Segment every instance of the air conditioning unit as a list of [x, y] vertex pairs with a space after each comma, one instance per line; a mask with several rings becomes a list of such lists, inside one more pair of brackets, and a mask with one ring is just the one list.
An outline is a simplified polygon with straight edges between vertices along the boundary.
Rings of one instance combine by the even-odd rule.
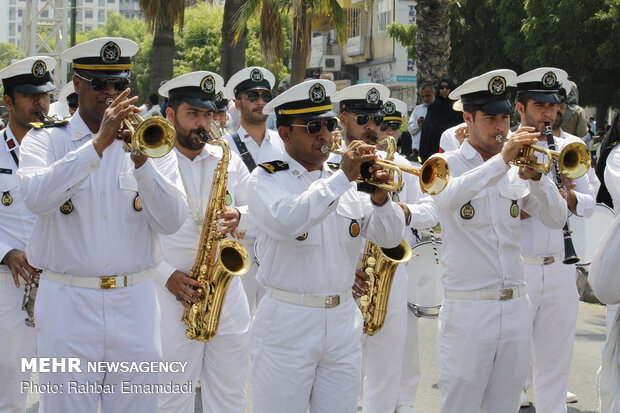
[[322, 66], [321, 64], [323, 72], [324, 71], [340, 71], [341, 69], [341, 56], [339, 55], [325, 55], [324, 57], [323, 55]]

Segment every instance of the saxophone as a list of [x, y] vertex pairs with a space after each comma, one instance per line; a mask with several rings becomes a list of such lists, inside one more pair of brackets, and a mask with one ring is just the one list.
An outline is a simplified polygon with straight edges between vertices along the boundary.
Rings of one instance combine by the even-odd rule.
[[247, 249], [238, 241], [224, 238], [219, 232], [217, 227], [218, 221], [217, 215], [226, 208], [226, 194], [228, 174], [227, 170], [230, 159], [230, 150], [227, 141], [219, 136], [208, 142], [222, 147], [222, 157], [214, 171], [210, 193], [202, 227], [200, 239], [195, 261], [189, 276], [200, 282], [201, 286], [197, 288], [197, 303], [185, 301], [182, 319], [186, 325], [186, 336], [190, 339], [201, 341], [208, 341], [216, 335], [219, 325], [222, 308], [228, 288], [233, 276], [243, 276], [248, 272], [251, 262]]
[[[359, 305], [364, 321], [363, 332], [370, 336], [376, 334], [383, 326], [387, 312], [388, 301], [392, 283], [396, 269], [399, 264], [408, 262], [412, 257], [412, 248], [404, 238], [396, 248], [383, 248], [367, 240], [362, 256], [360, 268], [369, 278], [367, 291], [360, 299]], [[387, 136], [387, 160], [393, 160], [396, 146], [393, 136]]]

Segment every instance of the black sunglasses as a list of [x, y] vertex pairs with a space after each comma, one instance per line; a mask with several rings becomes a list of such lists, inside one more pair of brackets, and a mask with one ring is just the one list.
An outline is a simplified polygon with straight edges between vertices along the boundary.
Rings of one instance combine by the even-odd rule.
[[98, 78], [88, 79], [76, 73], [75, 74], [77, 77], [90, 83], [91, 88], [95, 91], [101, 91], [105, 90], [110, 82], [113, 83], [114, 89], [119, 92], [124, 91], [128, 87], [130, 82], [128, 78]]
[[440, 90], [445, 89], [451, 89], [450, 86], [444, 85], [443, 85], [439, 86], [439, 88]]
[[323, 122], [328, 132], [333, 132], [336, 128], [339, 121], [335, 118], [329, 118], [324, 121], [318, 120], [313, 120], [305, 124], [292, 124], [289, 126], [301, 127], [305, 127], [309, 135], [314, 135], [319, 133], [322, 127]]
[[256, 91], [249, 91], [246, 95], [249, 102], [256, 102], [260, 96], [265, 103], [267, 103], [271, 101], [273, 97], [270, 91], [264, 91], [260, 93]]
[[361, 126], [367, 124], [370, 119], [371, 118], [372, 118], [374, 123], [376, 126], [380, 126], [383, 122], [383, 117], [379, 116], [360, 115], [355, 115], [351, 114], [351, 116], [355, 117], [356, 121], [357, 124]]
[[401, 126], [399, 123], [385, 123], [385, 122], [381, 124], [380, 129], [381, 131], [385, 131], [389, 128], [394, 131], [399, 130]]

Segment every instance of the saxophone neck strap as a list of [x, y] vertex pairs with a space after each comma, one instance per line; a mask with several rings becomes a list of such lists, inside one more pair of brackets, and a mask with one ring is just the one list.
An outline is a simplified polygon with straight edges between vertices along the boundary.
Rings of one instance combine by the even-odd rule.
[[250, 173], [256, 168], [256, 164], [252, 156], [248, 150], [244, 142], [242, 142], [240, 137], [238, 133], [231, 134], [236, 146], [243, 161], [248, 169]]

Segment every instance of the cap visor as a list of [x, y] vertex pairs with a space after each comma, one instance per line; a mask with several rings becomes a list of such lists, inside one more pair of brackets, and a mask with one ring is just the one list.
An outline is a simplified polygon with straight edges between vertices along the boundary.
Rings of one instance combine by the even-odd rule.
[[498, 101], [490, 102], [484, 105], [480, 106], [480, 110], [485, 113], [491, 115], [504, 114], [508, 114], [513, 113], [514, 109], [511, 103], [507, 100]]
[[52, 91], [56, 89], [54, 85], [50, 82], [40, 85], [26, 84], [15, 86], [12, 88], [19, 93], [31, 95], [45, 93]]
[[357, 114], [367, 115], [372, 116], [377, 116], [384, 117], [385, 115], [381, 109], [358, 109], [360, 108], [353, 109], [347, 108], [345, 111], [351, 112]]
[[548, 93], [542, 92], [532, 92], [528, 91], [527, 93], [526, 91], [527, 96], [536, 101], [542, 103], [560, 103], [561, 101], [558, 94], [555, 92]]
[[182, 98], [182, 100], [190, 105], [198, 107], [210, 109], [214, 111], [217, 110], [214, 102], [210, 100], [203, 100], [199, 98]]
[[82, 73], [83, 73], [92, 78], [107, 78], [105, 79], [114, 78], [126, 78], [130, 76], [130, 71], [110, 71], [90, 70], [78, 69]]
[[309, 120], [310, 119], [317, 119], [332, 118], [336, 117], [336, 115], [333, 111], [329, 111], [320, 113], [313, 113], [294, 115], [287, 115], [288, 118], [297, 119]]

